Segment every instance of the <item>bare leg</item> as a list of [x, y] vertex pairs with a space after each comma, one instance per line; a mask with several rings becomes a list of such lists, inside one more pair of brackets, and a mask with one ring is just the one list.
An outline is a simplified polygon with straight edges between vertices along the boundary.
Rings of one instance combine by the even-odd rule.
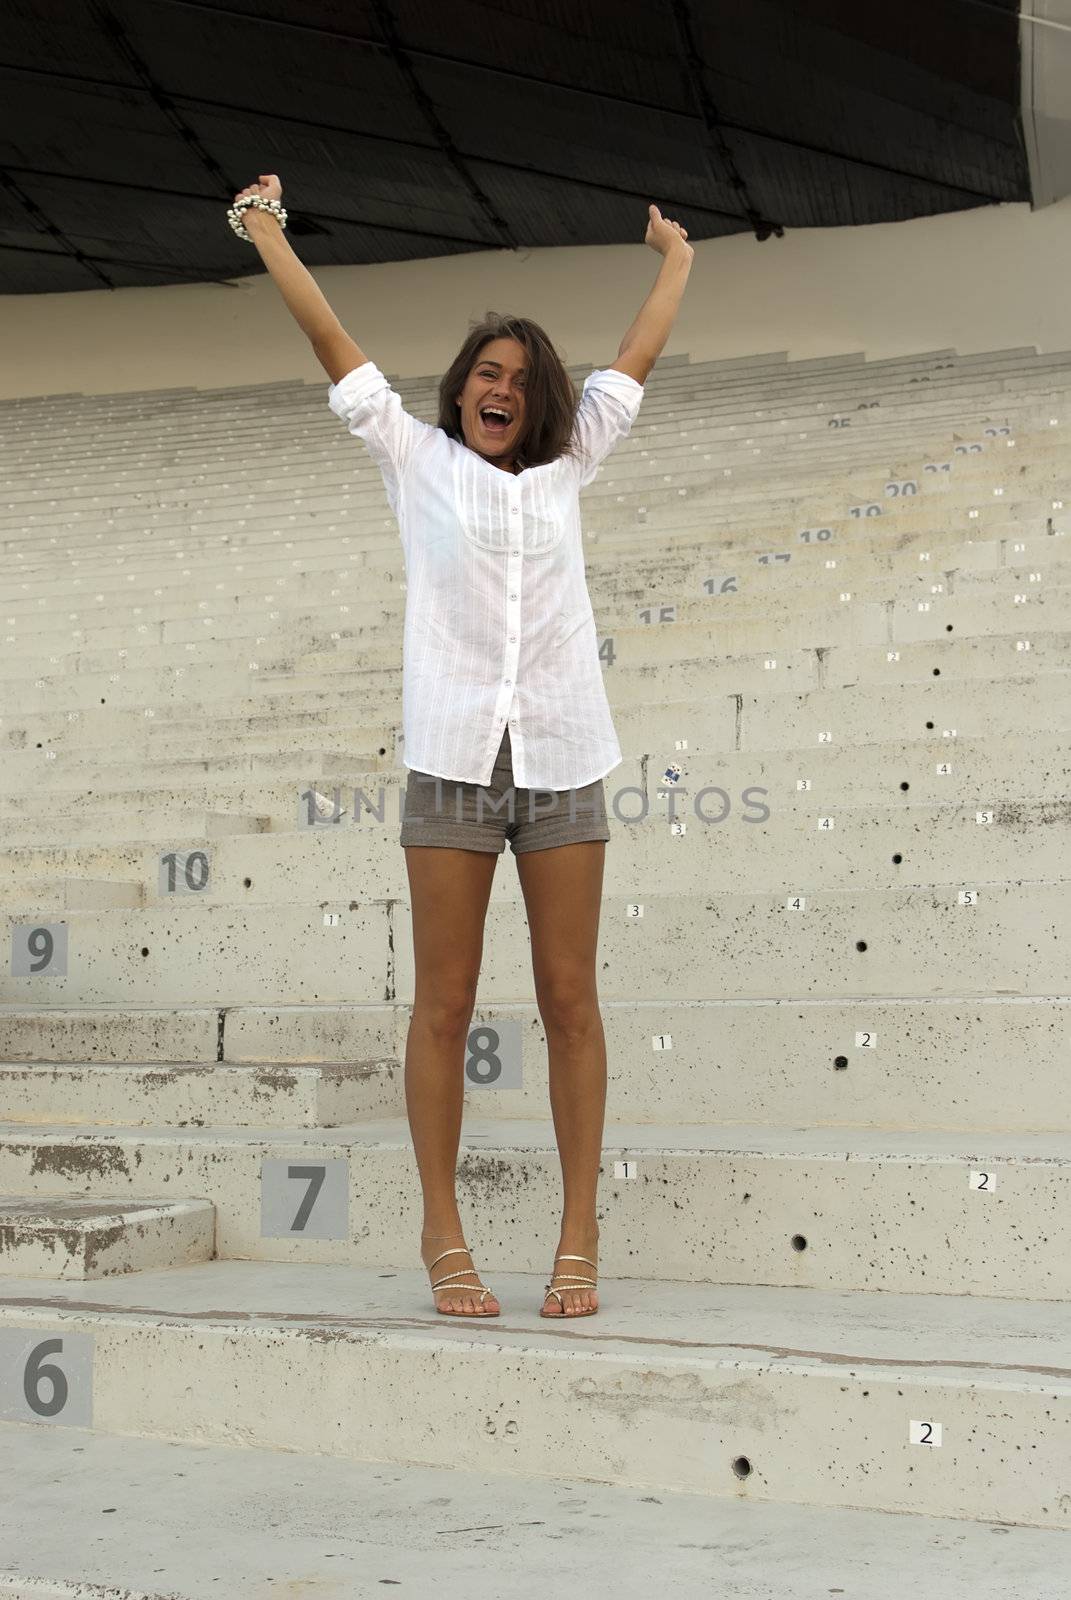
[[[405, 1070], [406, 1107], [423, 1194], [422, 1258], [427, 1267], [446, 1250], [465, 1245], [456, 1197], [455, 1176], [462, 1121], [464, 1049], [475, 997], [482, 954], [484, 922], [498, 856], [494, 853], [442, 847], [411, 846], [405, 850], [411, 897], [416, 975], [413, 1010], [406, 1043]], [[481, 1314], [481, 1300], [470, 1291], [481, 1283], [468, 1253], [447, 1255], [432, 1271], [432, 1281], [455, 1273], [460, 1277], [436, 1292], [436, 1304], [456, 1314]], [[489, 1295], [482, 1300], [482, 1314], [493, 1314], [501, 1308], [497, 1299]]]
[[[558, 1251], [598, 1260], [597, 1188], [603, 1139], [607, 1074], [605, 1040], [597, 994], [596, 955], [605, 851], [605, 843], [596, 840], [517, 855], [517, 866], [528, 913], [537, 999], [547, 1038], [550, 1100], [563, 1174], [563, 1207]], [[597, 1289], [560, 1287], [566, 1315], [598, 1307]], [[596, 1277], [596, 1272], [583, 1261], [558, 1262], [557, 1285], [562, 1277]], [[545, 1308], [548, 1314], [561, 1314], [557, 1301], [549, 1296]]]

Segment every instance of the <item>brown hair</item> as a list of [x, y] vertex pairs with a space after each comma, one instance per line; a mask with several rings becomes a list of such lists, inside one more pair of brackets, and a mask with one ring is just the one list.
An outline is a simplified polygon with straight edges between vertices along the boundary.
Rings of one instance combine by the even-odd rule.
[[528, 318], [488, 311], [481, 321], [472, 326], [456, 357], [440, 380], [438, 426], [451, 437], [465, 444], [456, 401], [483, 347], [497, 338], [513, 338], [523, 346], [528, 356], [525, 393], [525, 430], [514, 455], [520, 468], [545, 464], [563, 454], [576, 452], [571, 436], [580, 399], [574, 382], [543, 328]]

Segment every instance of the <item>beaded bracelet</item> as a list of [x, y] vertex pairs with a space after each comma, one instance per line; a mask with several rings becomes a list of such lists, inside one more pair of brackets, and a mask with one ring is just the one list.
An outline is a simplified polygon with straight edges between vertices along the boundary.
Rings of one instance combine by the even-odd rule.
[[281, 227], [285, 229], [287, 225], [287, 213], [278, 200], [273, 199], [269, 200], [259, 195], [243, 197], [228, 209], [227, 215], [230, 225], [239, 238], [254, 243], [241, 220], [242, 214], [249, 206], [270, 212], [275, 215]]

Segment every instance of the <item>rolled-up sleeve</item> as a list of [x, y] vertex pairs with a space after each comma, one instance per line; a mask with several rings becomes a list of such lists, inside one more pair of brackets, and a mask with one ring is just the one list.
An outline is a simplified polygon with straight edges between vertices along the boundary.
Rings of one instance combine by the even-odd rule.
[[617, 369], [596, 369], [585, 380], [574, 426], [574, 431], [581, 468], [580, 487], [592, 481], [601, 463], [621, 439], [628, 434], [643, 398], [645, 387], [629, 375]]
[[328, 387], [328, 404], [337, 417], [346, 423], [349, 432], [363, 441], [380, 469], [389, 502], [397, 516], [401, 488], [413, 453], [423, 438], [437, 430], [405, 410], [399, 397], [375, 362], [368, 360]]

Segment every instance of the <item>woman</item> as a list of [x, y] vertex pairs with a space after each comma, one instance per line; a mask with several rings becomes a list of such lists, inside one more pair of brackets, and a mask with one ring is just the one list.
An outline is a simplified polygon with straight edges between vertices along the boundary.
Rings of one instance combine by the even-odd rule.
[[[544, 330], [530, 319], [490, 315], [471, 331], [440, 384], [437, 427], [409, 415], [376, 364], [350, 339], [285, 239], [280, 180], [269, 174], [234, 197], [244, 226], [329, 377], [328, 403], [376, 459], [401, 532], [407, 576], [403, 687], [404, 759], [409, 770], [401, 835], [411, 893], [416, 979], [405, 1066], [406, 1104], [423, 1193], [422, 1253], [439, 1313], [470, 1317], [499, 1315], [499, 1301], [480, 1280], [464, 1242], [454, 1185], [463, 1103], [463, 1065], [481, 961], [484, 923], [497, 856], [511, 841], [530, 927], [536, 997], [548, 1044], [550, 1097], [563, 1174], [564, 1201], [558, 1250], [541, 1315], [591, 1316], [598, 1308], [596, 1199], [606, 1095], [606, 1053], [596, 986], [596, 953], [605, 847], [608, 840], [603, 777], [622, 760], [606, 700], [584, 564], [577, 496], [634, 420], [647, 377], [672, 327], [694, 256], [685, 230], [651, 204], [644, 242], [664, 258], [657, 279], [611, 365], [588, 376], [580, 398]], [[444, 1259], [456, 1269], [434, 1275]]]

